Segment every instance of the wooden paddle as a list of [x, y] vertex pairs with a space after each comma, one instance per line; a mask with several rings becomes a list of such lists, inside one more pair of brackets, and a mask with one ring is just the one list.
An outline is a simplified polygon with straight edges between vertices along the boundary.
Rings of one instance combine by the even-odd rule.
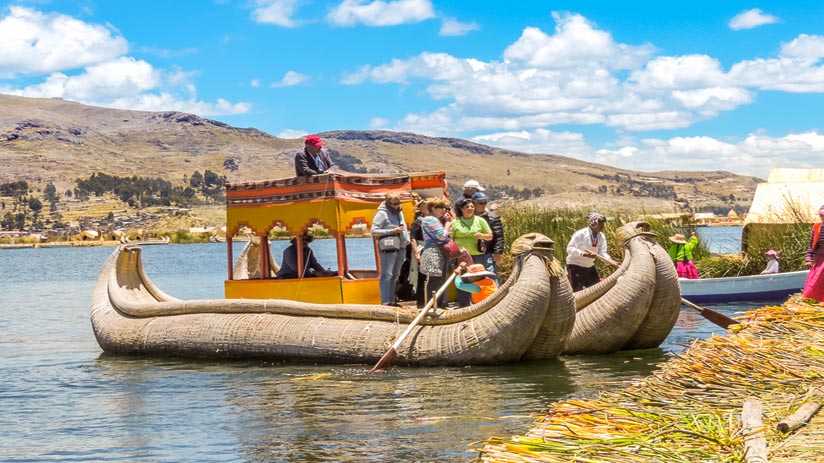
[[431, 307], [435, 304], [439, 297], [446, 289], [456, 276], [457, 275], [453, 272], [445, 283], [439, 288], [435, 294], [410, 324], [400, 336], [396, 340], [390, 348], [380, 359], [368, 373], [372, 373], [385, 367], [397, 354], [397, 349], [405, 339], [429, 311]]
[[[681, 300], [682, 304], [686, 305], [699, 311], [704, 318], [722, 328], [727, 329], [730, 325], [739, 323], [739, 322], [717, 311], [707, 308], [699, 306], [687, 300], [682, 297]], [[617, 267], [617, 266], [608, 261], [600, 255], [593, 253], [595, 258], [610, 266]]]
[[722, 328], [726, 329], [733, 324], [738, 324], [741, 323], [717, 311], [707, 308], [699, 306], [681, 297], [681, 301], [683, 304], [695, 309], [700, 312], [703, 317]]

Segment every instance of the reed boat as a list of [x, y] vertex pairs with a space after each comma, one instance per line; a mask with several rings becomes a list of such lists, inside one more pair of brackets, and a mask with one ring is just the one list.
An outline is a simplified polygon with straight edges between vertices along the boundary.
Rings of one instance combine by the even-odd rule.
[[574, 325], [563, 349], [564, 354], [600, 354], [632, 349], [650, 348], [659, 346], [671, 331], [678, 317], [681, 304], [677, 273], [666, 250], [658, 244], [649, 224], [639, 221], [628, 223], [618, 228], [615, 233], [618, 246], [623, 249], [624, 259], [617, 270], [597, 284], [574, 293], [574, 301], [577, 312]]
[[[350, 265], [347, 243], [368, 231], [376, 208], [389, 190], [400, 193], [407, 222], [412, 222], [412, 192], [425, 197], [445, 194], [444, 172], [389, 175], [350, 175], [334, 174], [227, 185], [227, 230], [228, 278], [224, 281], [225, 299], [183, 301], [168, 295], [152, 283], [143, 270], [140, 247], [128, 244], [118, 247], [104, 264], [94, 290], [90, 316], [97, 341], [105, 352], [114, 354], [224, 358], [258, 358], [325, 363], [375, 363], [419, 313], [418, 308], [380, 306], [378, 285], [380, 261], [375, 243], [375, 269]], [[525, 359], [558, 357], [576, 316], [572, 294], [560, 263], [552, 256], [554, 243], [548, 237], [533, 233], [516, 239], [512, 247], [514, 266], [511, 276], [490, 298], [466, 308], [430, 311], [396, 350], [396, 363], [411, 365], [459, 365], [507, 363]], [[334, 240], [338, 267], [325, 276], [288, 279], [277, 279], [277, 260], [272, 256], [269, 238], [289, 236], [299, 247], [309, 230]], [[240, 229], [253, 233], [236, 261], [232, 254], [232, 243]], [[304, 274], [303, 256], [298, 252], [298, 274]]]
[[[104, 264], [94, 290], [90, 319], [98, 342], [105, 352], [115, 354], [220, 358], [257, 358], [325, 363], [373, 363], [379, 360], [399, 334], [418, 314], [418, 309], [367, 304], [323, 304], [280, 299], [244, 299], [180, 300], [166, 294], [151, 282], [143, 270], [140, 246], [120, 245]], [[412, 365], [459, 365], [508, 363], [527, 358], [555, 357], [559, 354], [574, 317], [574, 308], [570, 297], [566, 305], [550, 303], [564, 298], [553, 298], [552, 288], [562, 287], [564, 278], [559, 265], [551, 256], [552, 241], [542, 235], [532, 234], [520, 240], [519, 249], [527, 250], [516, 257], [512, 275], [495, 293], [483, 302], [461, 309], [432, 311], [397, 350], [396, 363]]]

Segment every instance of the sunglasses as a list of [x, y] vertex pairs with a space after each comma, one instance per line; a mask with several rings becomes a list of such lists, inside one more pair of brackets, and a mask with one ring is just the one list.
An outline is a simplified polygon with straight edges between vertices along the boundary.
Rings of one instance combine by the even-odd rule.
[[487, 201], [475, 201], [475, 204], [486, 205], [487, 203]]
[[389, 205], [394, 206], [399, 206], [402, 204], [399, 202], [391, 202], [393, 203], [389, 203]]

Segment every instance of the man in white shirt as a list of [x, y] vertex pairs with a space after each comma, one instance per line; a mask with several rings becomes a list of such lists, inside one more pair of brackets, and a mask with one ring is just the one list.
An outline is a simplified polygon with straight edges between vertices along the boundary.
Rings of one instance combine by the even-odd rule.
[[588, 227], [576, 231], [572, 236], [567, 247], [567, 256], [566, 260], [569, 279], [574, 291], [579, 291], [600, 282], [600, 278], [595, 265], [596, 256], [600, 256], [604, 260], [611, 265], [617, 267], [618, 263], [613, 260], [608, 253], [606, 239], [603, 231], [606, 220], [604, 216], [596, 212], [592, 212], [587, 216], [589, 223]]

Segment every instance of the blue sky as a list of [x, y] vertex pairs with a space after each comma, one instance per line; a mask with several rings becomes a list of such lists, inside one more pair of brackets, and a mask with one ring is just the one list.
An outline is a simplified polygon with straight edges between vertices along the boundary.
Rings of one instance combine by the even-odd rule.
[[89, 0], [0, 2], [0, 93], [37, 97], [57, 97], [89, 104], [126, 109], [190, 112], [241, 127], [254, 127], [290, 139], [321, 131], [386, 129], [460, 138], [520, 151], [558, 154], [633, 170], [724, 170], [765, 178], [772, 167], [824, 167], [824, 2], [787, 0], [779, 2], [695, 1], [685, 5], [672, 2], [360, 0], [187, 0], [140, 2]]

